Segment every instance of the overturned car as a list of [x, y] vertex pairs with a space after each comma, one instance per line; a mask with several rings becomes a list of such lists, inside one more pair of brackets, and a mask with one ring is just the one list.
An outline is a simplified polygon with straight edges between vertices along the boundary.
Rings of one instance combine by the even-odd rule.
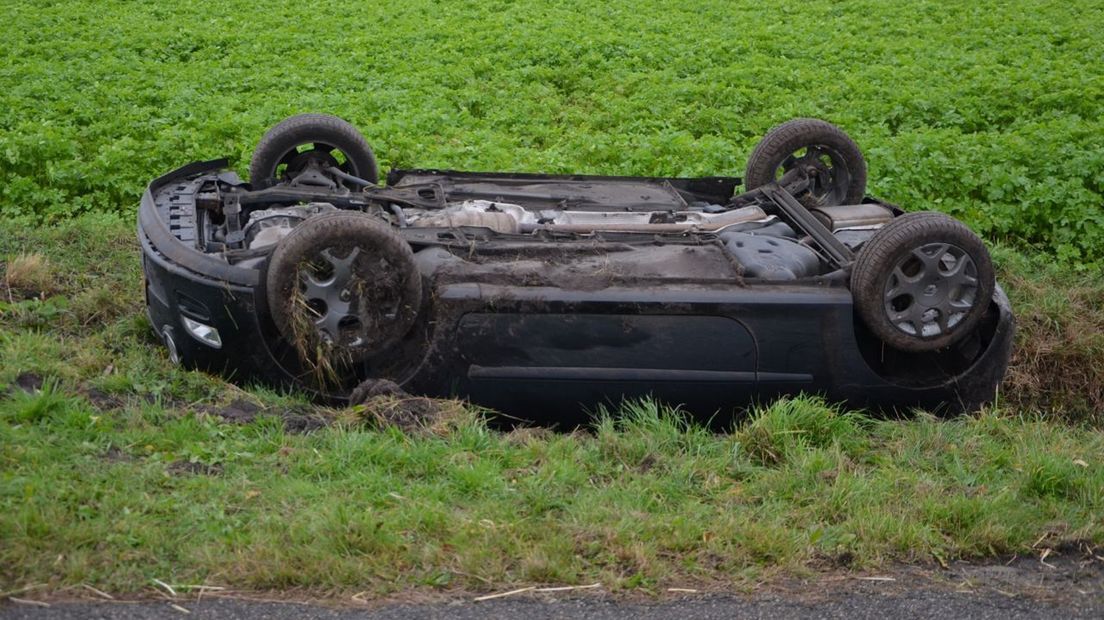
[[174, 361], [246, 380], [282, 385], [341, 400], [360, 382], [387, 378], [414, 394], [461, 398], [526, 419], [573, 420], [601, 405], [649, 395], [707, 416], [784, 394], [814, 393], [853, 405], [961, 412], [991, 401], [1007, 367], [1013, 330], [1012, 313], [982, 241], [963, 224], [939, 212], [909, 213], [866, 194], [866, 165], [858, 146], [836, 126], [816, 119], [796, 119], [772, 129], [751, 153], [745, 177], [660, 178], [460, 172], [445, 170], [392, 170], [381, 185], [373, 151], [355, 127], [334, 116], [307, 114], [288, 118], [268, 131], [254, 152], [247, 184], [220, 160], [188, 164], [151, 182], [141, 201], [139, 222], [149, 319]]

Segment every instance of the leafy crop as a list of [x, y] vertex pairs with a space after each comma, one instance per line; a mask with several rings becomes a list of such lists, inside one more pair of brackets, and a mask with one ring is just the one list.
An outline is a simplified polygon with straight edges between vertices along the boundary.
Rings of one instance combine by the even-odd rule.
[[767, 128], [795, 116], [821, 116], [842, 125], [865, 148], [870, 164], [873, 191], [913, 210], [937, 208], [962, 218], [990, 239], [1036, 248], [1071, 262], [1098, 263], [1104, 240], [1104, 40], [1104, 7], [1098, 2], [1059, 2], [883, 3], [872, 0], [751, 2], [634, 0], [546, 2], [529, 1], [356, 3], [321, 0], [286, 7], [231, 0], [217, 7], [197, 1], [65, 0], [48, 3], [5, 3], [0, 88], [0, 216], [48, 222], [87, 212], [132, 213], [145, 182], [177, 165], [224, 155], [243, 173], [252, 147], [266, 128], [293, 112], [335, 112], [362, 128], [386, 165], [652, 175], [741, 174], [747, 153]]

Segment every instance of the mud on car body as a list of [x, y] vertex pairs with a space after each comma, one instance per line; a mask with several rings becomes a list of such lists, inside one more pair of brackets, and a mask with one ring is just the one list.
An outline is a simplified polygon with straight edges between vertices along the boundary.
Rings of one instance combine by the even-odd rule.
[[856, 406], [921, 407], [948, 412], [973, 409], [992, 399], [1008, 364], [1013, 318], [983, 243], [963, 224], [939, 212], [909, 213], [866, 194], [866, 164], [856, 144], [836, 126], [816, 119], [796, 119], [771, 130], [751, 153], [745, 177], [661, 178], [392, 170], [381, 185], [373, 151], [357, 130], [337, 117], [310, 114], [291, 117], [269, 130], [254, 152], [247, 184], [220, 160], [188, 164], [153, 181], [142, 198], [139, 219], [149, 318], [172, 358], [186, 365], [342, 399], [362, 380], [389, 379], [415, 394], [460, 398], [528, 419], [569, 420], [604, 404], [647, 394], [705, 415], [786, 394], [815, 393]]

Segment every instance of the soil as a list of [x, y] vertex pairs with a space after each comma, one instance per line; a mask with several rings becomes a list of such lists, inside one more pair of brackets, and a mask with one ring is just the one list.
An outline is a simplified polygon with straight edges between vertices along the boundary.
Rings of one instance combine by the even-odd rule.
[[49, 292], [44, 290], [37, 290], [33, 288], [9, 287], [0, 277], [0, 300], [15, 302], [24, 301], [34, 299], [45, 299], [49, 296]]
[[367, 379], [357, 385], [351, 393], [349, 399], [350, 405], [357, 405], [362, 404], [371, 399], [378, 397], [409, 397], [409, 394], [402, 389], [399, 385], [392, 381], [385, 379]]
[[176, 461], [169, 464], [167, 470], [170, 474], [177, 475], [186, 475], [184, 474], [214, 476], [222, 473], [223, 469], [220, 464], [206, 464], [197, 462], [183, 461]]
[[329, 419], [319, 414], [310, 412], [306, 410], [288, 409], [278, 414], [282, 420], [286, 431], [293, 433], [304, 433], [309, 432], [323, 428], [330, 423]]
[[1086, 541], [1069, 541], [1049, 547], [1042, 545], [1031, 555], [953, 561], [942, 566], [933, 563], [903, 564], [869, 573], [848, 570], [843, 562], [838, 563], [839, 568], [828, 569], [805, 579], [782, 579], [760, 585], [759, 590], [815, 603], [833, 595], [841, 589], [874, 592], [887, 595], [902, 594], [919, 590], [952, 590], [959, 593], [994, 594], [1023, 597], [1051, 602], [1059, 602], [1088, 597], [1104, 603], [1104, 552]]
[[230, 423], [245, 424], [252, 422], [260, 415], [275, 415], [282, 420], [285, 430], [294, 433], [300, 433], [312, 431], [325, 427], [330, 421], [325, 416], [307, 409], [291, 407], [281, 410], [266, 409], [255, 403], [244, 399], [236, 399], [224, 406], [205, 406], [200, 408], [202, 413], [215, 416]]
[[118, 409], [124, 406], [125, 402], [122, 398], [104, 392], [96, 388], [82, 388], [80, 392], [92, 405], [101, 411], [106, 411]]
[[134, 457], [115, 446], [111, 446], [101, 457], [103, 460], [112, 463], [135, 461]]
[[[496, 617], [571, 618], [583, 616], [609, 618], [694, 618], [713, 619], [739, 617], [818, 618], [956, 617], [987, 618], [1034, 617], [1100, 618], [1104, 612], [1104, 558], [1086, 543], [1068, 543], [1043, 556], [992, 558], [976, 561], [956, 561], [943, 568], [933, 563], [890, 566], [873, 573], [838, 569], [819, 571], [802, 578], [776, 578], [734, 591], [731, 583], [711, 585], [691, 582], [674, 582], [650, 591], [612, 592], [604, 587], [554, 591], [526, 590], [506, 585], [486, 591], [415, 589], [381, 599], [363, 598], [363, 592], [351, 596], [334, 592], [222, 590], [164, 600], [164, 594], [152, 588], [146, 593], [105, 601], [92, 592], [78, 588], [50, 594], [21, 593], [23, 604], [0, 605], [0, 617], [27, 618], [152, 618], [185, 612], [168, 606], [174, 603], [199, 617], [270, 618], [417, 618], [428, 617], [473, 618]], [[473, 601], [489, 594], [498, 594], [493, 600]]]
[[37, 392], [41, 389], [44, 383], [43, 377], [31, 372], [24, 372], [17, 376], [13, 384], [13, 389], [18, 389], [30, 394]]
[[226, 421], [235, 423], [246, 424], [256, 420], [257, 414], [263, 410], [259, 405], [243, 399], [236, 399], [224, 407], [212, 406], [203, 407], [203, 412], [212, 415], [214, 415]]
[[367, 379], [357, 386], [351, 394], [349, 404], [357, 409], [362, 418], [379, 427], [393, 427], [410, 434], [433, 433], [462, 416], [464, 412], [463, 406], [456, 401], [442, 400], [410, 395], [393, 382], [385, 379]]
[[961, 561], [953, 563], [939, 575], [948, 584], [953, 584], [957, 587], [1000, 592], [1017, 592], [1044, 600], [1060, 601], [1072, 595], [1095, 593], [1096, 600], [1104, 600], [1104, 551], [1087, 542], [1065, 542], [1053, 547], [1039, 547], [1034, 556], [1013, 556], [1002, 563]]

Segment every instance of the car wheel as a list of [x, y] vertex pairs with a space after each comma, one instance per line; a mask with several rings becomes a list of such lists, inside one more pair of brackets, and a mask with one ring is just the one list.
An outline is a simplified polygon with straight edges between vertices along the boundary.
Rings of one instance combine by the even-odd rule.
[[935, 351], [956, 343], [971, 332], [981, 319], [993, 295], [995, 284], [994, 269], [988, 252], [982, 241], [964, 224], [944, 214], [935, 212], [918, 212], [898, 217], [878, 231], [862, 248], [856, 259], [851, 277], [851, 288], [857, 311], [869, 329], [886, 344], [898, 350], [917, 352]]
[[[267, 187], [279, 181], [290, 180], [311, 164], [320, 164], [326, 167], [335, 166], [345, 173], [376, 184], [379, 177], [377, 162], [371, 147], [355, 127], [337, 116], [318, 114], [301, 114], [287, 118], [270, 129], [262, 138], [254, 151], [250, 165], [250, 179], [255, 188]], [[358, 189], [357, 185], [344, 181], [351, 189]]]
[[401, 339], [414, 323], [422, 300], [421, 280], [409, 245], [385, 223], [371, 216], [356, 212], [336, 212], [313, 217], [294, 228], [277, 246], [269, 261], [267, 272], [267, 299], [273, 320], [282, 335], [292, 343], [306, 362], [314, 366], [324, 361], [356, 362], [381, 353]]
[[785, 173], [795, 168], [803, 168], [813, 182], [804, 201], [808, 207], [861, 203], [865, 195], [867, 172], [865, 160], [857, 144], [841, 129], [823, 120], [800, 117], [772, 128], [757, 145], [749, 157], [744, 180], [745, 188], [749, 191], [780, 179]]

